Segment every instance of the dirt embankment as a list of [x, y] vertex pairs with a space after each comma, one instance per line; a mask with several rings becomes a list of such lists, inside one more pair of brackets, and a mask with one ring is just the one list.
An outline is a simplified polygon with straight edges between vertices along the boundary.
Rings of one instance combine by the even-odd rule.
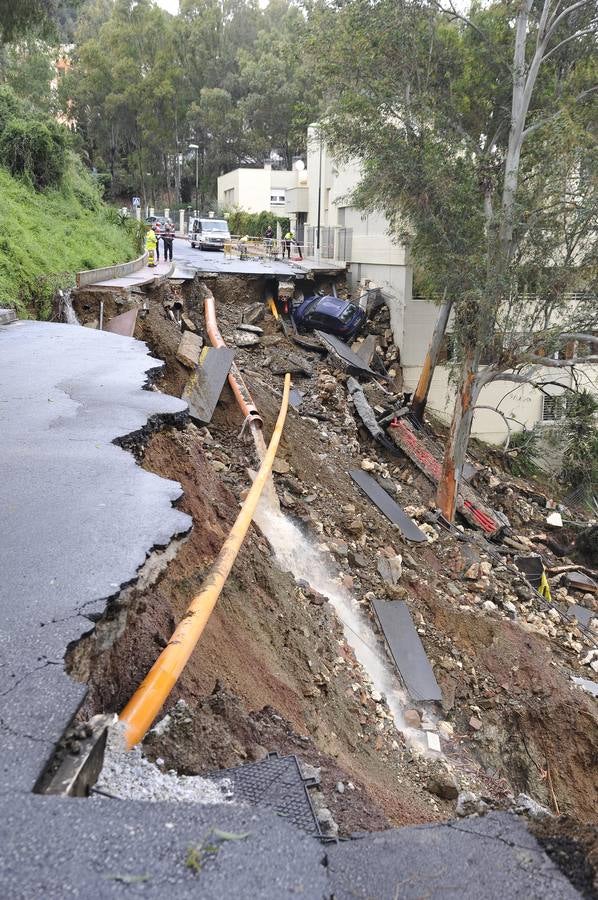
[[[443, 744], [456, 789], [469, 789], [498, 805], [523, 790], [554, 810], [596, 822], [595, 762], [598, 751], [598, 718], [594, 701], [571, 684], [570, 674], [584, 674], [580, 634], [548, 619], [509, 571], [509, 557], [489, 558], [482, 543], [474, 546], [476, 560], [488, 563], [484, 574], [471, 572], [472, 557], [450, 535], [435, 529], [433, 543], [411, 547], [357, 490], [346, 473], [367, 457], [383, 484], [421, 521], [426, 521], [433, 488], [407, 460], [375, 448], [361, 430], [347, 402], [343, 376], [289, 344], [269, 319], [259, 346], [236, 352], [269, 434], [279, 405], [282, 378], [276, 374], [282, 361], [301, 356], [312, 376], [295, 382], [305, 394], [301, 411], [289, 410], [275, 479], [284, 510], [332, 553], [345, 584], [369, 615], [372, 596], [406, 600], [442, 689]], [[199, 772], [261, 758], [267, 751], [293, 752], [319, 768], [329, 807], [344, 832], [445, 818], [454, 812], [453, 789], [437, 790], [437, 765], [412, 752], [382, 703], [375, 701], [329, 604], [277, 567], [265, 540], [254, 529], [247, 540], [199, 646], [166, 707], [185, 699], [185, 715], [174, 714], [175, 728], [148, 740], [148, 752], [185, 772]], [[85, 649], [91, 685], [84, 713], [120, 709], [151, 666], [218, 552], [249, 482], [247, 468], [256, 464], [253, 446], [238, 437], [243, 422], [227, 386], [209, 428], [165, 432], [151, 436], [142, 463], [149, 469], [181, 483], [185, 493], [179, 505], [194, 518], [194, 530], [158, 583], [133, 599], [125, 632], [108, 652], [95, 653], [93, 638]], [[181, 331], [167, 316], [158, 294], [137, 333], [167, 365], [158, 387], [180, 395], [188, 373], [174, 358]], [[213, 284], [223, 335], [229, 342], [243, 307], [261, 297], [262, 283], [223, 277]], [[401, 553], [404, 572], [398, 584], [389, 584], [380, 573], [379, 559]], [[202, 328], [201, 291], [194, 285], [185, 299], [187, 312]]]

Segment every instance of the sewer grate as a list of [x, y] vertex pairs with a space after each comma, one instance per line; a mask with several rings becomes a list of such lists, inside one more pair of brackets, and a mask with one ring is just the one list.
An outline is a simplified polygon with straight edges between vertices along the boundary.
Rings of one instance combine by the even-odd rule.
[[217, 771], [203, 776], [209, 780], [216, 781], [227, 780], [231, 782], [234, 799], [269, 808], [292, 823], [300, 829], [314, 836], [321, 837], [321, 832], [311, 802], [307, 788], [315, 783], [312, 779], [304, 779], [301, 773], [297, 757], [293, 755], [281, 757], [276, 753], [271, 753], [263, 761]]

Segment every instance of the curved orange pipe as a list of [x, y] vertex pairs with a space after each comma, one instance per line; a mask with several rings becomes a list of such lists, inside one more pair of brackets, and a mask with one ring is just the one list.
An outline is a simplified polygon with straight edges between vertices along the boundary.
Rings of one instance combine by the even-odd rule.
[[[243, 413], [246, 421], [262, 424], [262, 420], [254, 403], [250, 393], [245, 384], [241, 374], [233, 361], [228, 377], [228, 380], [237, 402]], [[205, 296], [204, 307], [207, 333], [213, 346], [224, 348], [226, 345], [219, 330], [216, 318], [214, 296], [210, 293]]]
[[290, 375], [286, 373], [281, 407], [271, 440], [257, 474], [232, 528], [198, 594], [194, 596], [185, 614], [175, 630], [169, 642], [156, 661], [146, 677], [120, 715], [120, 720], [124, 725], [124, 737], [127, 748], [131, 748], [143, 738], [169, 695], [194, 650], [214, 608], [249, 528], [263, 489], [269, 478], [280, 440], [287, 412], [290, 387]]

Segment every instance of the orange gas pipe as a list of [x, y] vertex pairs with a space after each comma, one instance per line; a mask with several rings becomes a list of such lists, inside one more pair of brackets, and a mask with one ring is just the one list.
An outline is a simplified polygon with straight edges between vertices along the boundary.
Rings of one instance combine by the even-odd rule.
[[143, 738], [169, 695], [195, 648], [203, 632], [237, 556], [250, 525], [264, 486], [269, 478], [280, 440], [287, 412], [290, 386], [290, 375], [286, 373], [281, 407], [271, 440], [258, 472], [234, 524], [201, 589], [192, 600], [186, 613], [175, 630], [168, 644], [120, 715], [120, 721], [124, 723], [126, 748], [131, 748]]

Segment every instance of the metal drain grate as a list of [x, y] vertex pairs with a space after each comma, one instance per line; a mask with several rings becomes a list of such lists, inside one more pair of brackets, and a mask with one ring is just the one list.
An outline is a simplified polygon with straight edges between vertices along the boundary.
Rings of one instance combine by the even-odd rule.
[[211, 773], [203, 777], [213, 781], [227, 780], [231, 782], [234, 798], [255, 805], [267, 807], [309, 834], [321, 837], [321, 832], [311, 802], [307, 788], [315, 783], [312, 779], [304, 779], [301, 773], [296, 755], [281, 757], [276, 753], [272, 753], [262, 761]]

